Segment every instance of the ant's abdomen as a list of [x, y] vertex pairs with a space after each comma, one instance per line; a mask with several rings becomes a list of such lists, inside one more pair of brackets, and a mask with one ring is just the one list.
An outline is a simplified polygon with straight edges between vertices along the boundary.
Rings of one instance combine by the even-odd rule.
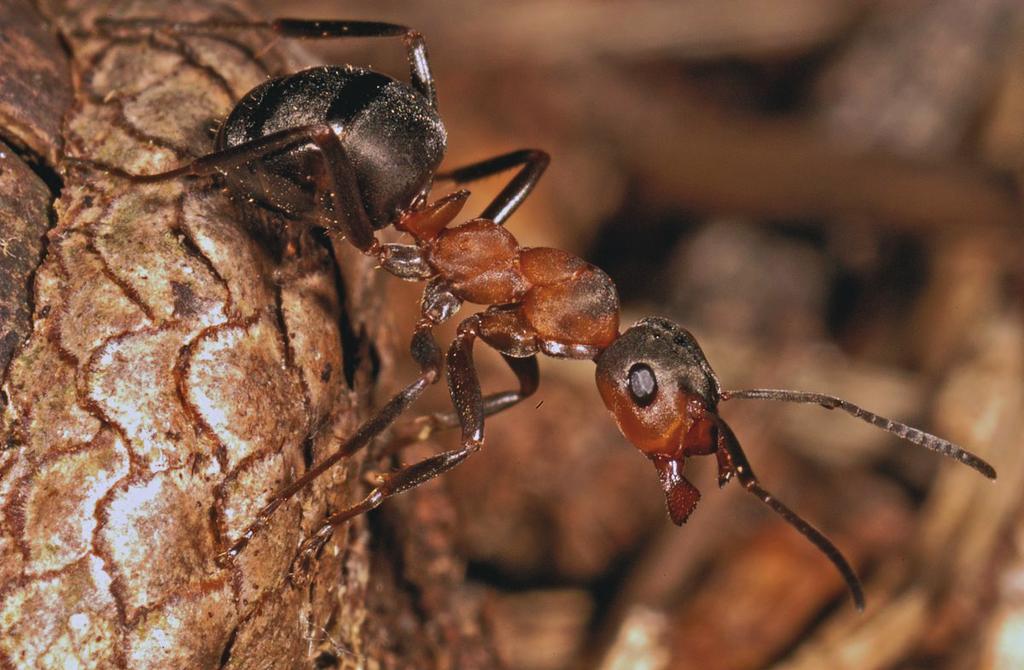
[[[240, 146], [282, 131], [304, 127], [329, 126], [338, 137], [346, 158], [354, 166], [363, 206], [375, 229], [385, 227], [427, 186], [445, 151], [446, 133], [439, 116], [422, 95], [403, 82], [370, 70], [348, 66], [319, 66], [264, 82], [245, 95], [221, 126], [216, 139], [217, 151]], [[228, 184], [235, 192], [294, 218], [304, 217], [324, 206], [315, 200], [318, 185], [325, 180], [324, 170], [332, 169], [312, 146], [297, 144], [226, 174]]]

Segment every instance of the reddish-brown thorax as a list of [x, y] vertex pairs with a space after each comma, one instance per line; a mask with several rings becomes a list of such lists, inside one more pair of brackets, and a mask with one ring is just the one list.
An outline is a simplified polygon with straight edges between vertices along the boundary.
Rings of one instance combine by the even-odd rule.
[[614, 284], [603, 271], [573, 255], [557, 249], [521, 247], [513, 235], [502, 226], [486, 219], [475, 219], [454, 227], [447, 227], [465, 201], [464, 192], [459, 192], [404, 217], [396, 227], [413, 235], [425, 250], [428, 263], [449, 286], [454, 295], [467, 302], [497, 306], [482, 316], [484, 337], [493, 343], [533, 337], [545, 354], [591, 358], [618, 338], [619, 306]]

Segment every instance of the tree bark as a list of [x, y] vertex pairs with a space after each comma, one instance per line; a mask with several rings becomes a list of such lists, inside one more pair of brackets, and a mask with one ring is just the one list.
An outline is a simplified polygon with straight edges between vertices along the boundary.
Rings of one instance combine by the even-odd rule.
[[[96, 17], [159, 16], [161, 4], [142, 0], [128, 3], [53, 2], [41, 10], [62, 31], [71, 54], [70, 72], [53, 35], [37, 50], [57, 84], [35, 93], [59, 114], [37, 124], [44, 132], [18, 134], [2, 104], [34, 112], [25, 95], [0, 102], [0, 122], [48, 170], [63, 171], [46, 248], [18, 246], [11, 283], [22, 292], [4, 293], [5, 315], [22, 311], [0, 334], [20, 345], [4, 377], [3, 448], [0, 462], [0, 667], [193, 668], [287, 668], [330, 662], [340, 667], [436, 666], [465, 652], [485, 665], [489, 657], [471, 598], [457, 613], [443, 614], [462, 582], [459, 562], [453, 559], [428, 608], [417, 600], [422, 590], [403, 553], [416, 538], [418, 526], [389, 544], [375, 541], [364, 518], [338, 530], [299, 584], [287, 578], [296, 547], [327, 513], [361, 497], [360, 456], [340, 465], [282, 508], [228, 570], [212, 561], [276, 491], [326, 455], [367, 415], [374, 376], [371, 348], [386, 364], [392, 355], [382, 337], [382, 290], [366, 259], [347, 247], [333, 248], [310, 228], [247, 220], [214, 182], [182, 180], [144, 186], [58, 161], [61, 153], [138, 173], [163, 171], [210, 150], [211, 132], [246, 90], [284, 69], [281, 54], [265, 48], [271, 37], [257, 34], [214, 38], [160, 33], [107, 40], [89, 32]], [[36, 204], [20, 240], [39, 240], [49, 217], [45, 184], [23, 168], [0, 173], [0, 189], [21, 188], [33, 178], [34, 200], [16, 191], [5, 197]], [[243, 16], [240, 2], [174, 4], [175, 20]], [[418, 511], [423, 529], [451, 533], [431, 522], [447, 508], [443, 500]], [[384, 591], [405, 594], [384, 605], [367, 594]], [[432, 548], [434, 561], [452, 548], [443, 540]], [[389, 629], [404, 621], [406, 640]], [[435, 617], [450, 624], [437, 631]]]

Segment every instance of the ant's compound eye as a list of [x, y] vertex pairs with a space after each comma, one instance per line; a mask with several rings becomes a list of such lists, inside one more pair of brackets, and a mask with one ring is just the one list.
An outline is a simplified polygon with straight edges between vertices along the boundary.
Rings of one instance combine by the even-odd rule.
[[641, 363], [637, 363], [632, 366], [628, 373], [628, 390], [633, 400], [641, 407], [646, 407], [652, 403], [657, 393], [657, 381], [654, 372], [648, 365]]

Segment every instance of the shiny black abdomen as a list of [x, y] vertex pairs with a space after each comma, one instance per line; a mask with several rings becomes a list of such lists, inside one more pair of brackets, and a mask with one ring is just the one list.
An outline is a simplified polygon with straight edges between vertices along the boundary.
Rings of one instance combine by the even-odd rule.
[[[390, 224], [398, 212], [407, 207], [428, 182], [444, 156], [446, 132], [438, 114], [423, 95], [408, 85], [371, 70], [347, 66], [319, 66], [270, 80], [254, 88], [242, 98], [220, 128], [216, 140], [216, 150], [237, 146], [283, 130], [326, 123], [334, 130], [354, 166], [366, 212], [377, 230]], [[241, 199], [252, 200], [296, 219], [311, 214], [322, 204], [314, 200], [318, 185], [323, 185], [323, 162], [310, 144], [296, 146], [252, 162], [226, 176], [229, 185]]]

